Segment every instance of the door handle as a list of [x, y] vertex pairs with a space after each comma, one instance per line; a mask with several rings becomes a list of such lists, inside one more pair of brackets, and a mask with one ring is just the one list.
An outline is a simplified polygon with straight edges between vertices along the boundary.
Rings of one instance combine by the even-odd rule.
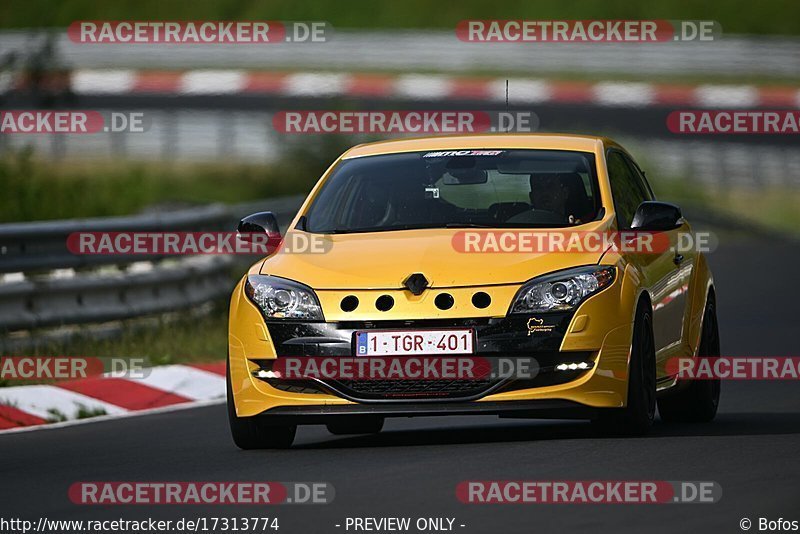
[[683, 261], [684, 260], [684, 256], [682, 254], [676, 253], [675, 257], [674, 257], [673, 261], [676, 265], [680, 265]]

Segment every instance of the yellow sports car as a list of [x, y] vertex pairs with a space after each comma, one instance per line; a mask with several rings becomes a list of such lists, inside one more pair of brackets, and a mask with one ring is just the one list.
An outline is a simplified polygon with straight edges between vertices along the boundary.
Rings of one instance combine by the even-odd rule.
[[651, 427], [657, 406], [663, 420], [710, 421], [716, 414], [720, 392], [719, 381], [678, 379], [672, 360], [719, 355], [714, 283], [703, 253], [680, 244], [693, 233], [676, 206], [656, 200], [643, 172], [623, 148], [607, 138], [572, 135], [506, 134], [405, 139], [359, 145], [345, 152], [320, 179], [281, 238], [275, 216], [267, 211], [244, 218], [239, 225], [240, 238], [265, 234], [281, 242], [273, 253], [251, 267], [232, 293], [229, 322], [228, 409], [233, 439], [240, 448], [289, 447], [300, 424], [325, 424], [333, 434], [379, 432], [386, 417], [491, 414], [502, 417], [586, 419], [613, 433], [644, 434]]

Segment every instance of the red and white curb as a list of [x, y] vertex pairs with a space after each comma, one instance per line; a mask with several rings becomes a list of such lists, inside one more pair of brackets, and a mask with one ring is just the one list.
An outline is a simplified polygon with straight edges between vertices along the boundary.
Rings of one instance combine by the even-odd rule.
[[[112, 373], [49, 385], [31, 385], [0, 388], [0, 433], [49, 423], [55, 418], [65, 417], [67, 421], [77, 421], [80, 410], [101, 413], [103, 418], [123, 416], [173, 408], [182, 408], [222, 401], [225, 397], [225, 362], [206, 364], [171, 365], [149, 368], [144, 376], [133, 377], [124, 373]], [[92, 417], [79, 421], [92, 421]]]
[[[383, 74], [304, 72], [265, 72], [238, 70], [147, 71], [135, 70], [77, 70], [70, 75], [70, 87], [75, 93], [90, 95], [159, 94], [192, 95], [274, 95], [290, 97], [327, 97], [392, 98], [429, 101], [456, 99], [504, 102], [506, 98], [506, 78], [470, 77], [421, 74]], [[607, 106], [643, 107], [657, 105], [709, 108], [800, 107], [800, 88], [793, 86], [718, 85], [712, 84], [692, 85], [609, 81], [605, 82], [561, 81], [530, 78], [509, 78], [508, 83], [508, 100], [514, 104], [561, 103], [583, 103]]]

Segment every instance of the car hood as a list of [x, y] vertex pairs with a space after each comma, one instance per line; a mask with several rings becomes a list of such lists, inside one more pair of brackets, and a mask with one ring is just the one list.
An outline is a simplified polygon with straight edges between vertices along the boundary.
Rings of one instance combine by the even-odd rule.
[[[294, 253], [279, 251], [265, 260], [261, 267], [261, 273], [295, 280], [316, 289], [400, 289], [408, 275], [421, 272], [429, 280], [431, 288], [441, 288], [461, 286], [478, 286], [521, 283], [539, 275], [576, 266], [597, 264], [603, 252], [485, 253], [466, 253], [455, 250], [452, 237], [464, 229], [427, 229], [363, 233], [325, 235], [326, 253]], [[596, 231], [602, 226], [599, 222], [571, 228], [570, 231]], [[284, 242], [292, 243], [292, 233], [303, 233], [291, 230]]]

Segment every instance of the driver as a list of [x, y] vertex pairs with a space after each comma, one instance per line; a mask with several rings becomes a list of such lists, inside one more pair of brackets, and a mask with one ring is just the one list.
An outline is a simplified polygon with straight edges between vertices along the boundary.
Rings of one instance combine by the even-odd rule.
[[530, 178], [531, 190], [530, 195], [531, 205], [534, 210], [544, 210], [557, 214], [572, 223], [576, 222], [571, 214], [568, 216], [566, 208], [567, 201], [569, 197], [569, 189], [558, 174], [532, 174]]

